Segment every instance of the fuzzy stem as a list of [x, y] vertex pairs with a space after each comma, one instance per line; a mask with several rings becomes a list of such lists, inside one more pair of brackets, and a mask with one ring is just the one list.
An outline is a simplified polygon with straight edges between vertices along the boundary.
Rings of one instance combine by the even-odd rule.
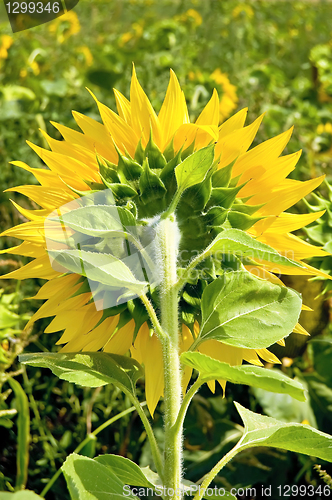
[[198, 378], [185, 395], [182, 402], [180, 410], [178, 414], [177, 420], [175, 424], [174, 429], [178, 429], [180, 433], [181, 432], [182, 432], [183, 427], [183, 423], [190, 403], [192, 399], [203, 383], [200, 379], [201, 378]]
[[182, 427], [175, 425], [180, 411], [182, 398], [181, 377], [182, 379], [179, 352], [179, 329], [178, 306], [178, 295], [175, 285], [177, 281], [177, 257], [179, 241], [179, 232], [175, 218], [172, 214], [169, 218], [161, 220], [158, 226], [157, 233], [159, 256], [159, 261], [161, 272], [161, 283], [160, 287], [161, 293], [160, 301], [161, 311], [161, 325], [165, 336], [162, 343], [164, 359], [164, 376], [165, 438], [164, 486], [167, 500], [173, 500], [181, 498], [182, 458]]
[[242, 439], [219, 461], [205, 477], [205, 478], [200, 486], [198, 491], [195, 496], [193, 500], [200, 500], [204, 497], [206, 489], [208, 488], [210, 484], [223, 467], [240, 451], [241, 451], [241, 447]]
[[153, 306], [148, 298], [144, 293], [140, 297], [142, 301], [145, 306], [150, 318], [153, 325], [156, 333], [160, 341], [163, 342], [164, 338], [165, 338], [165, 334], [159, 321]]

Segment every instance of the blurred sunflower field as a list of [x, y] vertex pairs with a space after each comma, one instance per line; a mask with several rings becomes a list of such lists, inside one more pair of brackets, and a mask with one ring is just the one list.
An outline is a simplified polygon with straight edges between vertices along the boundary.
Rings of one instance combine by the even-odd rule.
[[[72, 114], [72, 109], [100, 122], [98, 109], [87, 88], [104, 104], [115, 110], [114, 87], [128, 97], [133, 62], [141, 84], [157, 112], [162, 105], [171, 67], [175, 72], [185, 93], [191, 122], [198, 117], [216, 88], [220, 97], [220, 124], [237, 111], [248, 107], [247, 124], [265, 112], [253, 146], [295, 126], [283, 155], [302, 150], [300, 160], [288, 178], [305, 181], [325, 174], [325, 179], [315, 192], [296, 204], [291, 213], [325, 212], [321, 218], [296, 232], [297, 236], [332, 253], [332, 38], [331, 29], [332, 5], [331, 1], [149, 0], [81, 0], [74, 9], [46, 24], [13, 35], [2, 2], [0, 12], [0, 232], [27, 220], [15, 207], [16, 203], [25, 209], [38, 208], [37, 203], [28, 201], [22, 190], [8, 191], [15, 186], [37, 184], [31, 170], [45, 166], [26, 141], [49, 150], [45, 133], [60, 141], [61, 136], [52, 121], [79, 130]], [[25, 487], [51, 500], [69, 500], [63, 476], [57, 472], [68, 454], [76, 450], [88, 457], [109, 453], [123, 455], [144, 467], [151, 463], [151, 452], [145, 431], [128, 398], [111, 385], [99, 388], [80, 388], [52, 376], [48, 370], [21, 366], [16, 358], [21, 352], [56, 351], [59, 333], [43, 333], [48, 323], [42, 318], [30, 329], [23, 328], [41, 304], [33, 298], [44, 283], [43, 279], [3, 280], [1, 276], [28, 263], [30, 258], [7, 254], [5, 250], [19, 243], [14, 237], [0, 237], [0, 495]], [[274, 359], [280, 358], [279, 370], [302, 381], [308, 392], [307, 402], [299, 402], [286, 395], [229, 384], [224, 397], [219, 386], [213, 396], [207, 386], [194, 398], [185, 422], [184, 463], [187, 479], [198, 481], [239, 438], [241, 422], [233, 405], [233, 399], [251, 409], [286, 422], [305, 423], [324, 432], [332, 432], [332, 282], [321, 277], [281, 276], [285, 284], [300, 291], [308, 308], [301, 315], [302, 330], [288, 336], [285, 346], [273, 345], [270, 350], [278, 357], [264, 363], [271, 368]], [[254, 451], [243, 452], [216, 477], [216, 484], [229, 488], [243, 488], [245, 493], [237, 498], [262, 498], [245, 494], [246, 488], [272, 485], [277, 499], [277, 485], [307, 485], [332, 484], [330, 465], [321, 460], [280, 450], [256, 447]], [[328, 274], [332, 273], [332, 256], [311, 258], [307, 263]], [[154, 416], [157, 441], [162, 439], [163, 425], [160, 402]], [[108, 427], [98, 429], [107, 420], [123, 411], [123, 416]], [[144, 400], [144, 383], [139, 379], [138, 390]]]

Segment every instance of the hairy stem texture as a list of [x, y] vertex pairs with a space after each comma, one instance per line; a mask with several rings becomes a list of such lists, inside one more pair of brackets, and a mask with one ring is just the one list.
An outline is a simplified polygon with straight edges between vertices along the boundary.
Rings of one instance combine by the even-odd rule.
[[177, 426], [176, 422], [180, 411], [182, 399], [181, 378], [181, 371], [179, 355], [179, 332], [178, 309], [178, 293], [176, 289], [177, 277], [177, 257], [179, 241], [179, 232], [175, 218], [172, 215], [160, 221], [157, 231], [157, 239], [161, 277], [160, 295], [161, 307], [161, 323], [165, 336], [163, 340], [164, 368], [164, 374], [165, 390], [164, 394], [165, 416], [165, 443], [164, 474], [165, 498], [168, 500], [181, 498], [182, 456], [182, 426]]

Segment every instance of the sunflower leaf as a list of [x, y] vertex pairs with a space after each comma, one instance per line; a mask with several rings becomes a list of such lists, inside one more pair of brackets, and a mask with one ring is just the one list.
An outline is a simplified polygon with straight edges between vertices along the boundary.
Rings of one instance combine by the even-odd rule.
[[108, 454], [104, 455], [97, 456], [94, 460], [99, 463], [107, 467], [125, 484], [133, 486], [140, 486], [154, 489], [154, 485], [148, 480], [138, 465], [133, 462], [127, 458], [117, 455]]
[[53, 259], [52, 267], [60, 272], [71, 272], [86, 276], [89, 280], [107, 285], [114, 288], [127, 288], [137, 295], [141, 295], [147, 285], [147, 282], [141, 281], [134, 276], [132, 270], [139, 274], [143, 274], [142, 268], [139, 268], [140, 264], [139, 258], [135, 255], [127, 257], [127, 260], [131, 262], [131, 269], [120, 259], [113, 256], [114, 255], [95, 252], [91, 252], [78, 249], [74, 250], [69, 249], [67, 250], [48, 250], [48, 254]]
[[293, 329], [297, 323], [301, 308], [301, 299], [299, 294], [291, 289], [274, 284], [256, 277], [246, 271], [237, 271], [227, 273], [207, 286], [202, 294], [202, 322], [200, 334], [196, 344], [208, 339], [215, 339], [237, 347], [250, 348], [265, 348], [288, 335]]
[[185, 365], [195, 369], [199, 371], [200, 377], [203, 382], [222, 379], [237, 384], [243, 384], [264, 389], [276, 393], [285, 393], [300, 401], [305, 401], [304, 388], [299, 382], [288, 377], [278, 370], [272, 370], [261, 367], [249, 365], [237, 366], [231, 366], [227, 363], [221, 362], [208, 356], [198, 352], [186, 352], [181, 355], [181, 362]]
[[316, 457], [327, 461], [332, 462], [332, 436], [317, 430], [307, 425], [296, 423], [288, 423], [254, 413], [235, 402], [236, 407], [245, 425], [245, 430], [239, 447], [239, 451], [248, 448], [259, 446], [275, 447]]
[[135, 386], [137, 379], [141, 377], [143, 372], [140, 364], [131, 358], [123, 356], [101, 352], [83, 352], [81, 353], [36, 353], [22, 354], [20, 357], [20, 362], [27, 365], [48, 368], [57, 376], [61, 379], [83, 386], [90, 387], [99, 387], [111, 383], [132, 394], [135, 394]]
[[83, 234], [95, 237], [100, 237], [111, 236], [114, 232], [119, 234], [125, 236], [127, 228], [129, 230], [136, 226], [135, 218], [130, 211], [123, 207], [100, 205], [93, 205], [91, 206], [83, 206], [61, 215], [61, 216], [48, 219], [51, 221], [57, 222], [65, 228], [67, 227]]
[[124, 496], [130, 499], [137, 499], [137, 497], [131, 493], [128, 485], [126, 490], [125, 485], [110, 468], [101, 463], [96, 460], [73, 453], [68, 456], [61, 468], [64, 474], [70, 494], [72, 499], [79, 500], [103, 500], [114, 499], [123, 500]]
[[175, 168], [175, 174], [178, 186], [178, 191], [182, 193], [186, 189], [203, 181], [207, 173], [213, 164], [214, 156], [214, 145], [210, 145], [197, 151], [189, 156]]
[[42, 497], [41, 497], [32, 491], [30, 490], [20, 490], [22, 491], [11, 492], [7, 492], [1, 491], [1, 500], [42, 500]]
[[219, 252], [224, 254], [235, 255], [242, 257], [257, 258], [267, 261], [272, 262], [277, 265], [280, 264], [295, 267], [302, 267], [300, 264], [281, 255], [273, 248], [266, 244], [262, 243], [248, 235], [244, 231], [237, 229], [227, 229], [219, 233], [217, 237], [216, 237], [205, 251], [208, 255], [213, 255], [216, 257]]
[[15, 313], [11, 311], [6, 307], [4, 305], [0, 304], [0, 329], [9, 328], [10, 328], [16, 325], [20, 319], [20, 316], [19, 316]]

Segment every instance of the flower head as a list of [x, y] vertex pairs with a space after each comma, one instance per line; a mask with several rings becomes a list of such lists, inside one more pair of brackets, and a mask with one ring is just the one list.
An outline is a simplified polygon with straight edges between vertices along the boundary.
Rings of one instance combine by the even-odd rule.
[[[213, 171], [199, 184], [187, 189], [180, 200], [176, 214], [181, 238], [180, 243], [179, 264], [184, 266], [225, 228], [240, 228], [259, 241], [268, 244], [281, 254], [302, 263], [302, 267], [288, 267], [254, 259], [243, 262], [248, 271], [266, 280], [281, 284], [278, 274], [326, 275], [302, 261], [310, 257], [327, 255], [324, 251], [299, 239], [291, 233], [319, 218], [324, 211], [301, 215], [284, 212], [322, 183], [323, 177], [302, 182], [286, 178], [299, 160], [300, 152], [280, 157], [290, 137], [292, 129], [249, 150], [263, 117], [259, 117], [251, 124], [244, 126], [247, 110], [243, 109], [219, 126], [219, 99], [216, 90], [195, 123], [190, 123], [185, 97], [173, 70], [162, 107], [158, 116], [138, 81], [134, 69], [130, 89], [130, 101], [115, 89], [117, 113], [105, 106], [94, 96], [103, 124], [76, 112], [72, 113], [82, 133], [53, 122], [63, 138], [60, 142], [43, 133], [52, 151], [30, 144], [49, 169], [35, 169], [18, 160], [12, 163], [34, 174], [40, 185], [15, 187], [8, 190], [22, 193], [40, 206], [39, 210], [28, 210], [13, 203], [28, 221], [2, 233], [23, 240], [21, 244], [11, 249], [11, 253], [31, 257], [31, 262], [5, 276], [14, 279], [42, 278], [47, 280], [35, 297], [46, 301], [28, 322], [29, 326], [40, 318], [54, 317], [45, 332], [63, 332], [58, 342], [63, 352], [94, 351], [100, 350], [123, 355], [128, 353], [145, 366], [147, 403], [152, 414], [163, 392], [163, 367], [161, 346], [140, 299], [132, 297], [114, 304], [108, 303], [109, 293], [96, 279], [96, 293], [92, 292], [90, 279], [76, 267], [71, 273], [65, 273], [52, 264], [48, 250], [45, 220], [55, 213], [65, 213], [62, 208], [94, 194], [102, 196], [104, 192], [110, 191], [118, 208], [141, 228], [168, 207], [176, 189], [174, 169], [188, 155], [215, 142], [215, 162]], [[200, 301], [205, 285], [231, 264], [225, 260], [211, 262], [183, 288], [180, 303], [180, 348], [183, 352], [191, 346], [200, 328]], [[279, 360], [266, 349], [246, 349], [223, 344], [216, 340], [207, 340], [198, 347], [201, 352], [234, 365], [241, 364], [243, 360], [260, 366], [264, 360], [275, 364]], [[109, 252], [109, 240], [102, 238], [93, 241], [105, 253]], [[151, 287], [150, 300], [158, 308], [158, 293]], [[189, 383], [191, 372], [187, 367], [183, 374], [183, 387]], [[294, 331], [306, 333], [298, 324]], [[72, 237], [81, 229], [72, 229]]]

